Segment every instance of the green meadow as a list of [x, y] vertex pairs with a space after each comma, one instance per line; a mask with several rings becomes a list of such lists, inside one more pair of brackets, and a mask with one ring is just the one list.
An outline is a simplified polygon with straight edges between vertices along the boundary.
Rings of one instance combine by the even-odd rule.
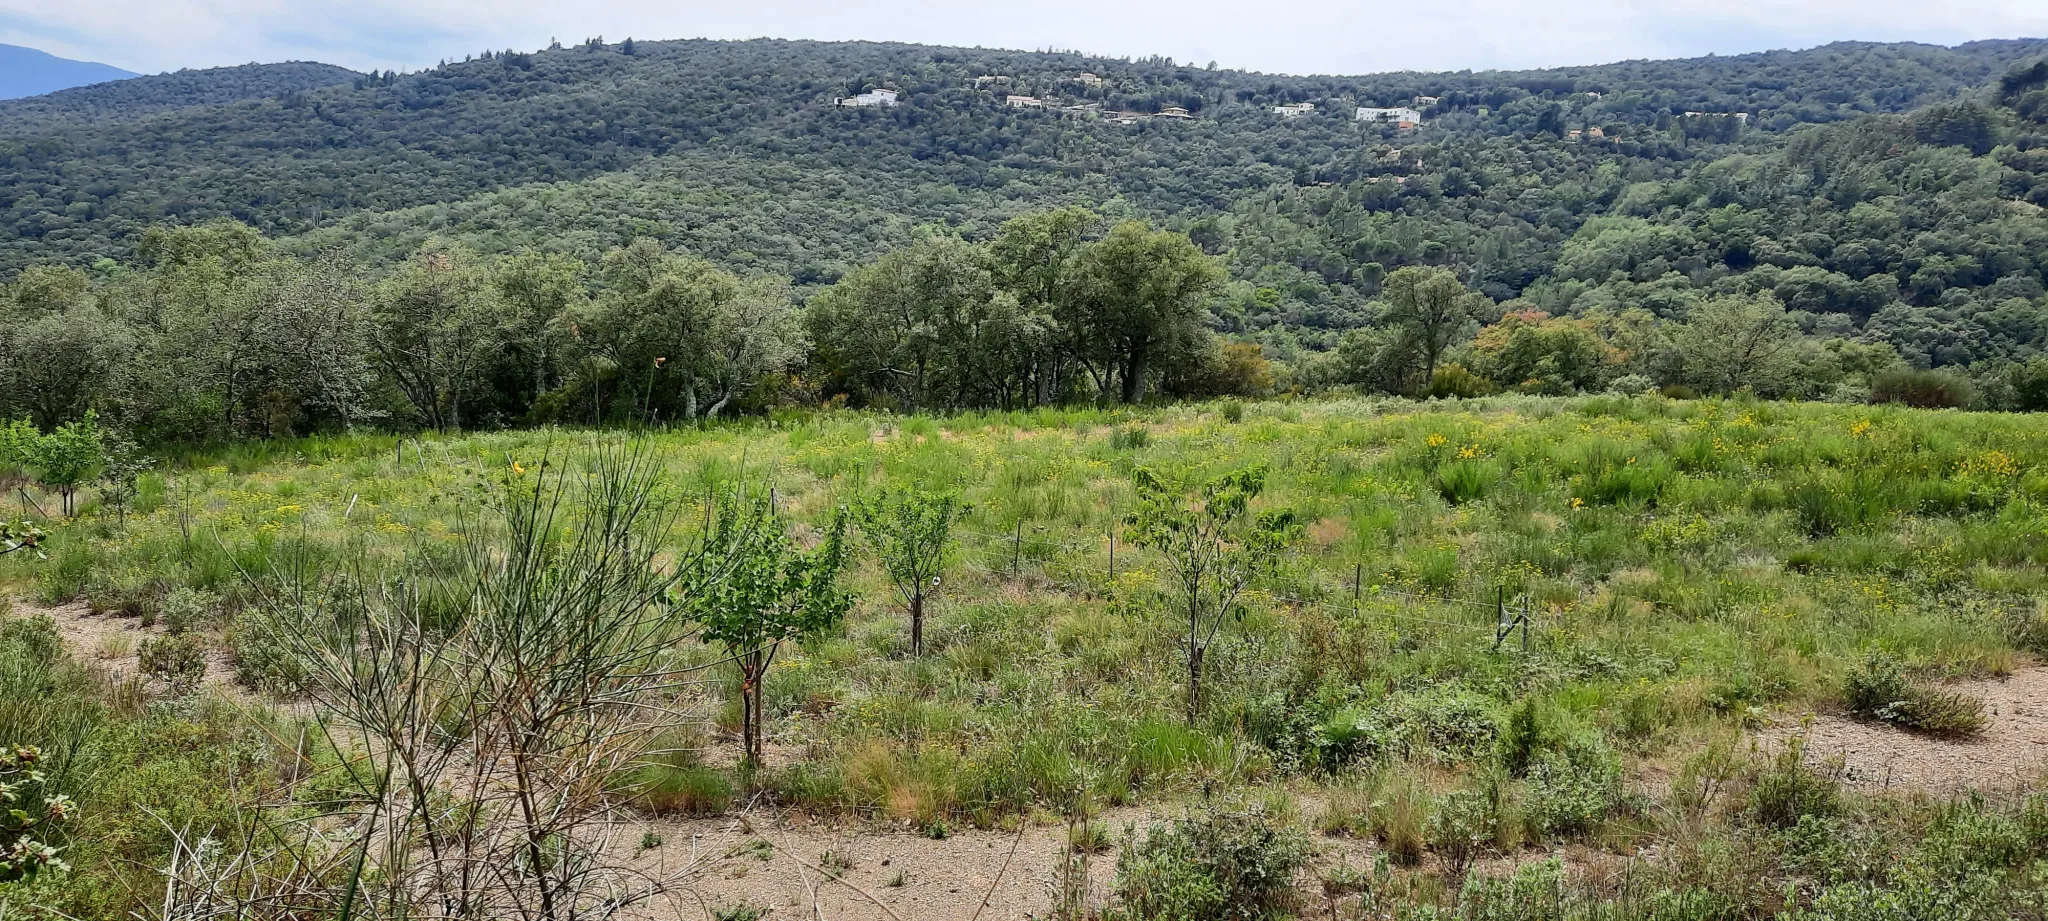
[[[81, 600], [109, 616], [186, 618], [237, 693], [205, 692], [175, 708], [81, 663], [50, 667], [49, 701], [71, 694], [92, 730], [72, 754], [72, 770], [126, 775], [77, 792], [69, 875], [42, 879], [49, 901], [86, 914], [139, 904], [167, 842], [153, 815], [232, 823], [247, 777], [275, 778], [280, 715], [251, 715], [249, 701], [288, 700], [293, 668], [261, 625], [261, 599], [310, 569], [389, 581], [432, 573], [488, 524], [489, 497], [623, 450], [657, 468], [655, 545], [687, 546], [736, 484], [767, 494], [800, 545], [816, 539], [835, 510], [891, 487], [957, 491], [966, 509], [926, 618], [924, 655], [911, 656], [907, 614], [857, 531], [844, 621], [783, 651], [764, 683], [766, 762], [753, 774], [734, 768], [739, 686], [701, 642], [660, 651], [663, 661], [704, 670], [654, 761], [648, 808], [716, 815], [743, 802], [933, 830], [1080, 820], [1108, 809], [1222, 798], [1305, 842], [1364, 841], [1379, 863], [1324, 874], [1320, 895], [1272, 904], [1305, 917], [2039, 917], [2048, 867], [2048, 817], [2041, 794], [1967, 799], [1851, 792], [1830, 769], [1747, 742], [1766, 723], [1855, 707], [1849, 690], [1880, 679], [1938, 696], [1943, 681], [2009, 675], [2048, 655], [2048, 425], [2037, 416], [1649, 396], [1196, 404], [1151, 410], [1049, 410], [918, 418], [835, 411], [631, 434], [554, 429], [413, 439], [371, 434], [254, 442], [175, 456], [147, 475], [125, 509], [90, 498], [39, 549], [0, 560], [0, 583], [29, 606]], [[1200, 478], [1251, 466], [1266, 472], [1254, 509], [1293, 511], [1299, 535], [1224, 620], [1207, 660], [1205, 705], [1186, 715], [1184, 648], [1165, 561], [1124, 528], [1140, 468]], [[1627, 885], [1583, 879], [1541, 858], [1566, 844], [1625, 858], [1659, 850]], [[1126, 917], [1226, 917], [1148, 908], [1137, 859], [1118, 874]], [[16, 735], [53, 718], [10, 702], [0, 712]], [[204, 768], [221, 751], [233, 770]]]

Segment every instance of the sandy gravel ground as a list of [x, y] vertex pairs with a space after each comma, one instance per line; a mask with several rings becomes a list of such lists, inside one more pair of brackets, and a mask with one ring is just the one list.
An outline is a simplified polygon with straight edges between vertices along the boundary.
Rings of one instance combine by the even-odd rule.
[[1767, 746], [1805, 735], [1808, 758], [1818, 763], [1841, 758], [1845, 781], [1858, 788], [1875, 791], [1906, 789], [1937, 793], [2011, 788], [2039, 780], [2048, 769], [2048, 666], [2020, 670], [2008, 678], [1965, 681], [1948, 688], [1980, 698], [1986, 705], [1987, 727], [1977, 738], [1962, 740], [1941, 739], [1838, 714], [1817, 714], [1807, 721], [1789, 720], [1768, 728], [1758, 736]]

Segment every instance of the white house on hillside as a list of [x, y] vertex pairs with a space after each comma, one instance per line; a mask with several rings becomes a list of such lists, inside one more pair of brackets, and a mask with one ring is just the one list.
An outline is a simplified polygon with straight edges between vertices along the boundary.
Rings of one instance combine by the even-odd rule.
[[1407, 107], [1397, 107], [1385, 108], [1360, 106], [1356, 109], [1355, 120], [1363, 122], [1390, 123], [1416, 125], [1421, 123], [1422, 119], [1421, 113], [1415, 109]]
[[1014, 108], [1043, 108], [1045, 104], [1040, 98], [1013, 94], [1006, 97], [1007, 104]]
[[840, 106], [852, 107], [893, 106], [897, 104], [899, 94], [896, 90], [886, 89], [875, 89], [852, 97], [836, 99], [836, 104]]
[[1275, 106], [1272, 110], [1273, 114], [1286, 118], [1294, 118], [1310, 114], [1317, 108], [1313, 103], [1304, 102], [1295, 104]]
[[1103, 82], [1103, 78], [1096, 74], [1089, 72], [1083, 72], [1074, 77], [1075, 81], [1088, 86], [1100, 86]]

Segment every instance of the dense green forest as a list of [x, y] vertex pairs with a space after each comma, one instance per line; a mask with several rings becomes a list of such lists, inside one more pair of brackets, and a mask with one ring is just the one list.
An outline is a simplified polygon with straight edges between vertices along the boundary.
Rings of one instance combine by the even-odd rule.
[[[0, 278], [12, 274], [0, 372], [12, 375], [8, 410], [50, 425], [93, 409], [170, 437], [297, 428], [384, 417], [422, 425], [692, 414], [788, 399], [950, 407], [1341, 386], [1435, 394], [1660, 387], [1832, 400], [1908, 394], [1916, 402], [2026, 408], [2048, 329], [2048, 41], [1996, 41], [1957, 46], [1838, 44], [1812, 50], [1524, 72], [1305, 77], [1255, 74], [1167, 61], [863, 43], [594, 41], [535, 52], [492, 52], [415, 74], [355, 74], [322, 65], [257, 65], [126, 81], [0, 105]], [[784, 304], [790, 330], [744, 378], [697, 386], [623, 370], [580, 313], [641, 296], [618, 266], [650, 252], [691, 290], [751, 291], [707, 304]], [[1158, 354], [1137, 362], [1104, 331], [1107, 276], [1085, 256], [1132, 220], [1201, 250], [1200, 285], [1172, 294]], [[417, 274], [445, 300], [527, 313], [493, 319], [477, 365], [422, 397], [375, 357]], [[251, 320], [329, 333], [263, 367], [350, 368], [276, 390], [221, 382], [259, 374], [240, 356], [206, 374], [171, 372], [209, 352], [188, 343]], [[1353, 120], [1353, 105], [1417, 105], [1425, 121], [1416, 131]], [[1044, 250], [1019, 251], [1014, 236], [1080, 208], [1090, 209]], [[937, 336], [957, 368], [900, 365], [922, 336]], [[218, 389], [173, 413], [162, 375]], [[894, 107], [838, 107], [833, 101], [878, 86], [901, 91]], [[1425, 279], [1454, 316], [1417, 314]], [[995, 321], [1020, 324], [1003, 338], [960, 339]], [[1315, 102], [1307, 117], [1281, 118], [1273, 105]], [[1006, 106], [1010, 93], [1046, 100], [1044, 109]], [[898, 328], [886, 350], [857, 334]], [[973, 341], [999, 344], [1013, 354], [991, 360]], [[540, 265], [553, 288], [521, 288]], [[1698, 338], [1720, 323], [1721, 351]]]

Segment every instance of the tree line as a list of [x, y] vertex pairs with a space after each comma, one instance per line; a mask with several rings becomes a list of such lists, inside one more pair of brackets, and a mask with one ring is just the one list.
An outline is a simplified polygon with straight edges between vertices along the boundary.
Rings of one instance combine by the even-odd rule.
[[30, 267], [0, 297], [0, 412], [45, 431], [92, 414], [146, 442], [199, 441], [377, 426], [461, 429], [548, 423], [603, 424], [689, 422], [790, 402], [838, 402], [908, 411], [1020, 407], [1087, 400], [1140, 402], [1157, 393], [1175, 397], [1262, 391], [1271, 385], [1256, 347], [1223, 343], [1211, 330], [1210, 305], [1223, 284], [1223, 269], [1182, 234], [1072, 208], [1014, 218], [983, 244], [936, 231], [857, 270], [800, 305], [787, 279], [740, 274], [642, 238], [592, 261], [534, 251], [492, 258], [434, 240], [381, 274], [331, 254], [303, 257], [280, 251], [250, 227], [229, 220], [150, 230], [133, 264]]

